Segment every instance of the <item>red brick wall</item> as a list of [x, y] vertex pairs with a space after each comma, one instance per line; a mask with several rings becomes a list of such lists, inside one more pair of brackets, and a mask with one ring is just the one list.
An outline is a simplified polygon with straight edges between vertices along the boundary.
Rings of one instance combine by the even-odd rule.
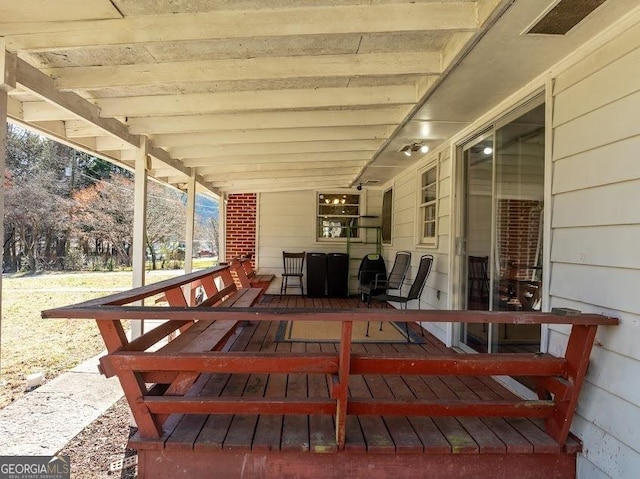
[[232, 194], [228, 195], [226, 210], [226, 260], [230, 261], [234, 258], [244, 255], [251, 255], [252, 261], [252, 265], [255, 269], [254, 259], [255, 251], [256, 229], [257, 203], [257, 195], [252, 193], [247, 193], [243, 194]]
[[[542, 212], [542, 202], [531, 200], [510, 200], [504, 199], [498, 201], [498, 243], [501, 260], [501, 276], [522, 279], [531, 279], [533, 270], [525, 267], [535, 265], [540, 220]], [[519, 266], [509, 271], [508, 269], [510, 264]]]

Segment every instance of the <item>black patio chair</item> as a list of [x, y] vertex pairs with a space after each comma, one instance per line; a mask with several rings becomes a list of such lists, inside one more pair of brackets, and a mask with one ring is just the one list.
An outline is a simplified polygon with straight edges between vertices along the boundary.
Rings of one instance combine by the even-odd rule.
[[[408, 302], [413, 300], [419, 300], [431, 270], [433, 262], [433, 255], [423, 255], [421, 257], [419, 267], [414, 280], [408, 293], [406, 296], [386, 294], [373, 295], [371, 299], [377, 301], [394, 302], [400, 303], [402, 309], [407, 309]], [[405, 329], [408, 343], [410, 340], [408, 327], [408, 323], [405, 320]], [[420, 302], [418, 301], [418, 309], [420, 309]], [[424, 337], [424, 328], [421, 332]], [[382, 322], [380, 327], [382, 330]]]
[[386, 278], [386, 266], [383, 257], [379, 254], [367, 254], [362, 258], [358, 271], [358, 283], [359, 281], [358, 292], [363, 303], [367, 298], [364, 291], [369, 291], [369, 286], [377, 277]]
[[392, 268], [388, 276], [383, 273], [376, 273], [374, 277], [367, 283], [361, 282], [358, 290], [362, 298], [366, 297], [368, 305], [371, 308], [371, 300], [373, 296], [385, 294], [390, 290], [401, 290], [407, 272], [410, 265], [411, 257], [411, 253], [407, 251], [399, 251], [396, 254]]

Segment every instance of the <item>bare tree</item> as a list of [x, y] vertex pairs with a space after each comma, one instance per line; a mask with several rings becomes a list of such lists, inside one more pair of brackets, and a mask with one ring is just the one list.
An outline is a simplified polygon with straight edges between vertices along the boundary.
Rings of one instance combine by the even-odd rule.
[[75, 206], [73, 213], [73, 220], [74, 230], [78, 237], [87, 245], [92, 244], [96, 254], [101, 254], [106, 257], [115, 254], [121, 263], [130, 264], [130, 247], [132, 240], [133, 216], [133, 205], [134, 193], [132, 180], [121, 175], [114, 175], [110, 182], [102, 181], [74, 193]]
[[219, 247], [219, 224], [218, 219], [212, 216], [213, 217], [200, 218], [196, 225], [196, 237], [201, 240], [211, 244], [212, 246], [212, 252], [214, 255], [218, 255]]
[[27, 183], [23, 178], [13, 182], [7, 189], [5, 198], [6, 212], [6, 220], [13, 230], [13, 239], [18, 245], [27, 267], [31, 272], [53, 265], [57, 259], [53, 253], [56, 249], [53, 243], [65, 235], [68, 228], [69, 215], [71, 208], [71, 203], [68, 199], [57, 194], [52, 189], [53, 180], [50, 172], [34, 171]]
[[156, 269], [157, 253], [158, 248], [162, 250], [165, 259], [181, 260], [180, 252], [184, 253], [184, 248], [179, 246], [184, 242], [186, 223], [186, 216], [185, 195], [181, 192], [150, 181], [148, 187], [146, 243], [153, 269]]

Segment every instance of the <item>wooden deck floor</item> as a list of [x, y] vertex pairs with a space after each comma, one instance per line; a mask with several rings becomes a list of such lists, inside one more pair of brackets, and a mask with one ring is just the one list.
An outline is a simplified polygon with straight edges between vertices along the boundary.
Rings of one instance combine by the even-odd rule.
[[[545, 433], [541, 424], [534, 420], [502, 418], [409, 417], [352, 416], [348, 418], [345, 451], [337, 451], [334, 424], [332, 416], [216, 415], [174, 416], [160, 441], [145, 441], [134, 436], [130, 444], [133, 448], [151, 453], [146, 457], [141, 455], [141, 472], [147, 471], [142, 477], [153, 477], [163, 471], [183, 471], [186, 463], [192, 468], [190, 474], [204, 474], [213, 463], [208, 458], [215, 453], [217, 467], [229, 467], [224, 471], [232, 477], [242, 469], [255, 472], [242, 477], [271, 477], [259, 474], [261, 461], [265, 461], [274, 477], [301, 477], [298, 473], [307, 470], [309, 477], [335, 477], [331, 471], [349, 473], [350, 467], [378, 464], [377, 471], [385, 471], [381, 476], [370, 470], [366, 477], [384, 477], [392, 471], [397, 477], [444, 477], [439, 474], [450, 469], [447, 477], [486, 477], [484, 473], [498, 474], [518, 471], [517, 477], [571, 477], [575, 472], [575, 456], [580, 444], [572, 439], [564, 449]], [[510, 399], [513, 394], [490, 378], [475, 377], [401, 376], [361, 376], [351, 375], [349, 391], [351, 396], [384, 398], [481, 399]], [[328, 379], [324, 375], [266, 374], [215, 374], [200, 378], [193, 395], [260, 397], [329, 397]], [[245, 325], [229, 349], [235, 351], [336, 352], [335, 343], [292, 342], [278, 341], [276, 335], [279, 325], [276, 321]], [[353, 344], [353, 351], [367, 353], [456, 354], [428, 333], [423, 343]], [[354, 299], [314, 299], [297, 296], [280, 297], [266, 296], [258, 307], [358, 307]], [[433, 475], [416, 475], [417, 468], [432, 467], [441, 473]], [[476, 471], [459, 476], [456, 471]]]

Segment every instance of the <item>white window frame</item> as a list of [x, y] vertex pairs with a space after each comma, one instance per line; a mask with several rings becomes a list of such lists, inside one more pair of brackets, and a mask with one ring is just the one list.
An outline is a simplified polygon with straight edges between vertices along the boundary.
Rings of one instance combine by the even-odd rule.
[[[417, 181], [417, 189], [416, 242], [417, 246], [432, 248], [437, 248], [439, 231], [438, 225], [439, 213], [439, 163], [437, 160], [418, 170]], [[423, 194], [423, 190], [431, 186], [435, 186], [435, 199], [427, 202], [422, 203]], [[427, 185], [423, 187], [423, 177], [435, 168], [435, 182]], [[425, 223], [433, 221], [434, 227], [434, 237], [424, 237]], [[435, 206], [434, 220], [426, 220], [426, 214], [427, 208]]]
[[[315, 215], [315, 229], [314, 234], [315, 242], [319, 243], [332, 242], [347, 242], [347, 237], [342, 237], [330, 238], [319, 236], [320, 227], [319, 223], [324, 215], [320, 215], [320, 195], [355, 195], [359, 196], [358, 211], [358, 215], [336, 215], [337, 217], [356, 218], [366, 215], [365, 207], [366, 203], [366, 195], [364, 191], [355, 191], [350, 189], [348, 190], [316, 190], [314, 197], [316, 214]], [[362, 229], [359, 227], [357, 236], [351, 238], [350, 240], [356, 242], [361, 241], [362, 233]]]

